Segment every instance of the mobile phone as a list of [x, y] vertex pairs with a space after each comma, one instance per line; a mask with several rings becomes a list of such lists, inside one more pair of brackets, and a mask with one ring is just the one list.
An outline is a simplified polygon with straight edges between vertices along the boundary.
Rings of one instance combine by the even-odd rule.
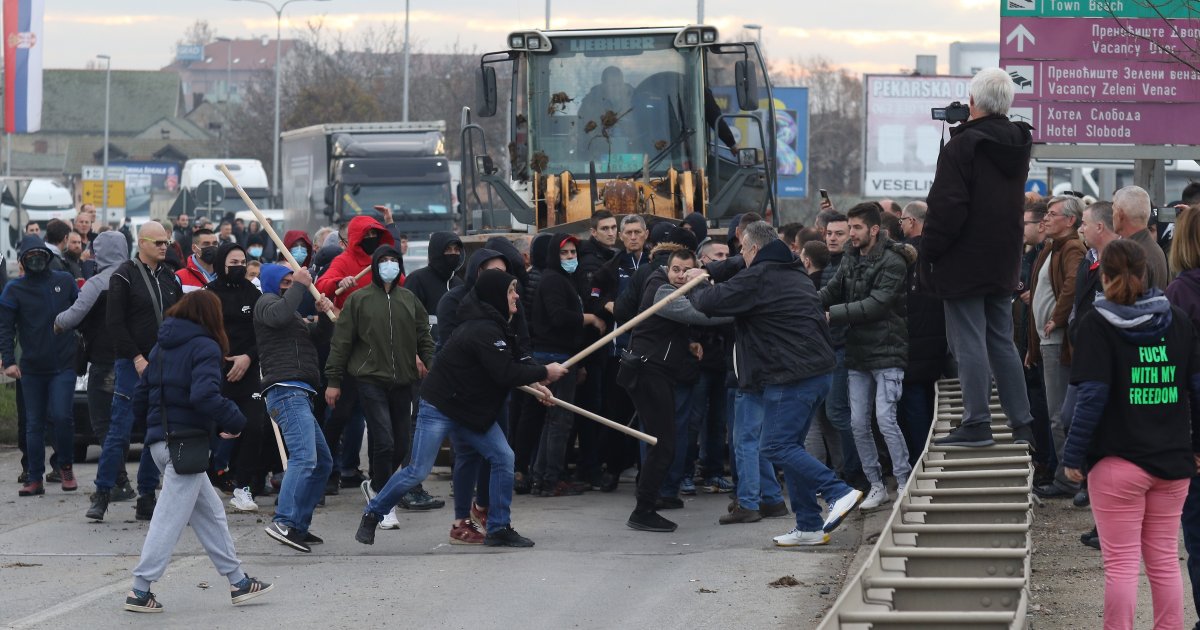
[[819, 189], [819, 193], [822, 198], [828, 201], [829, 197], [827, 190], [823, 189]]

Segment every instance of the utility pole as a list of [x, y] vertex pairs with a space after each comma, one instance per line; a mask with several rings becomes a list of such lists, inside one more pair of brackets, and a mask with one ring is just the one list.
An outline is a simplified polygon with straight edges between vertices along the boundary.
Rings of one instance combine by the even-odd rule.
[[402, 121], [409, 122], [409, 89], [410, 67], [410, 41], [409, 18], [410, 0], [405, 0], [405, 21], [404, 44], [404, 67], [403, 90]]

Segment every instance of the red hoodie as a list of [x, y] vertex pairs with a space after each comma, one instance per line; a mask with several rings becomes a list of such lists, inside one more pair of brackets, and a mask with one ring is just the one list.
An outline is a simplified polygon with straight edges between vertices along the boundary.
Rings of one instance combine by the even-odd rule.
[[[348, 247], [333, 260], [328, 270], [316, 282], [317, 289], [324, 295], [333, 300], [336, 307], [340, 309], [351, 294], [355, 291], [371, 284], [373, 274], [369, 272], [361, 277], [354, 288], [339, 295], [335, 295], [339, 281], [348, 276], [352, 277], [371, 265], [371, 256], [360, 247], [361, 241], [368, 231], [374, 229], [380, 232], [380, 245], [395, 245], [394, 239], [388, 230], [374, 218], [363, 216], [357, 216], [350, 221], [347, 231]], [[403, 276], [398, 282], [403, 285]]]
[[[284, 236], [283, 241], [286, 248], [290, 251], [298, 242], [303, 244], [307, 248], [308, 254], [302, 266], [308, 267], [312, 265], [315, 250], [311, 241], [306, 232], [302, 230], [288, 230]], [[281, 251], [279, 257], [281, 261], [286, 261]]]

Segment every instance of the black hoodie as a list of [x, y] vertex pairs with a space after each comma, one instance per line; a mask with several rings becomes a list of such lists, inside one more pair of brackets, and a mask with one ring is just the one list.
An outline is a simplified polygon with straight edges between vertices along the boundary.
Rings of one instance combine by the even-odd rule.
[[584, 333], [583, 306], [572, 274], [568, 274], [562, 267], [559, 252], [563, 244], [569, 240], [578, 243], [578, 239], [569, 235], [555, 234], [547, 247], [543, 275], [533, 303], [531, 333], [534, 350], [538, 352], [550, 352], [562, 354], [573, 354], [583, 348]]
[[[422, 385], [421, 397], [451, 419], [475, 431], [482, 432], [488, 430], [499, 415], [511, 388], [544, 380], [547, 374], [545, 367], [529, 362], [522, 362], [518, 352], [515, 334], [507, 320], [490, 304], [494, 299], [481, 298], [477, 293], [478, 287], [466, 294], [458, 313], [461, 320], [458, 333], [446, 344]], [[490, 270], [488, 274], [502, 273]]]
[[505, 256], [499, 252], [488, 248], [481, 248], [472, 254], [466, 266], [466, 280], [464, 284], [453, 288], [439, 301], [436, 314], [439, 325], [435, 339], [438, 352], [447, 343], [459, 323], [458, 310], [466, 294], [473, 288], [480, 269], [487, 261], [498, 259], [505, 260], [505, 265], [510, 265]]
[[551, 238], [551, 232], [542, 232], [533, 238], [530, 245], [530, 258], [531, 268], [528, 273], [527, 282], [522, 283], [522, 300], [527, 314], [532, 312], [534, 299], [543, 273], [546, 254]]
[[[462, 284], [462, 280], [454, 274], [462, 265], [462, 254], [457, 255], [457, 260], [451, 260], [444, 252], [449, 245], [456, 244], [462, 249], [462, 241], [451, 232], [436, 232], [431, 235], [428, 246], [428, 265], [411, 273], [406, 278], [403, 286], [413, 293], [430, 314], [435, 313], [440, 300], [449, 290]], [[436, 330], [437, 322], [435, 317], [431, 317], [431, 324], [434, 328], [434, 338], [437, 338]]]
[[940, 298], [951, 299], [1012, 293], [1018, 284], [1023, 240], [1024, 187], [1028, 173], [1032, 142], [1029, 124], [1012, 122], [1004, 115], [991, 115], [961, 124], [951, 129], [951, 138], [940, 153], [935, 177], [927, 198], [929, 211], [924, 226], [919, 256], [920, 276], [924, 287]]
[[223, 394], [232, 398], [247, 396], [259, 391], [259, 364], [256, 337], [254, 327], [254, 306], [263, 293], [249, 280], [234, 281], [227, 274], [225, 262], [233, 250], [245, 252], [240, 245], [233, 243], [224, 243], [219, 246], [214, 266], [216, 278], [205, 287], [221, 300], [224, 327], [229, 340], [229, 356], [248, 355], [252, 361], [243, 378], [235, 382], [228, 381], [228, 374], [234, 363], [224, 360], [222, 372], [224, 376], [222, 388]]

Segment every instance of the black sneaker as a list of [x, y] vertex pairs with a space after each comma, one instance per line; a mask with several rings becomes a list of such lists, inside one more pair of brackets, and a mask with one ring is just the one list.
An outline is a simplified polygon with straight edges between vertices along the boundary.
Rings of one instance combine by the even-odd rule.
[[373, 513], [368, 512], [363, 514], [357, 531], [354, 538], [360, 543], [369, 545], [373, 545], [375, 537], [375, 533], [381, 519]]
[[484, 542], [484, 546], [525, 548], [535, 546], [533, 541], [518, 534], [510, 525], [495, 532], [489, 532], [485, 535]]
[[156, 497], [152, 494], [138, 497], [136, 504], [135, 519], [142, 521], [151, 521], [156, 505]]
[[324, 490], [324, 495], [338, 495], [340, 492], [340, 484], [338, 480], [332, 478], [328, 480], [327, 479]]
[[274, 585], [262, 582], [258, 579], [247, 576], [243, 580], [233, 585], [235, 590], [230, 591], [232, 605], [238, 605], [271, 591]]
[[1015, 444], [1022, 444], [1027, 445], [1031, 454], [1035, 453], [1035, 437], [1031, 422], [1026, 424], [1012, 428], [1013, 440]]
[[1095, 527], [1090, 531], [1081, 535], [1080, 539], [1082, 544], [1094, 548], [1100, 551], [1101, 547], [1097, 529]]
[[109, 500], [112, 502], [126, 502], [134, 499], [138, 496], [128, 480], [117, 484], [111, 491]]
[[359, 487], [363, 481], [367, 481], [369, 478], [360, 471], [355, 471], [354, 475], [339, 475], [338, 478], [341, 488], [349, 489]]
[[761, 521], [764, 515], [758, 510], [752, 510], [744, 508], [739, 505], [733, 510], [726, 515], [722, 515], [719, 519], [719, 524], [730, 524], [751, 523]]
[[963, 425], [951, 431], [947, 436], [935, 439], [934, 444], [943, 446], [987, 447], [995, 444], [990, 426], [986, 422], [969, 425]]
[[785, 502], [782, 501], [778, 503], [760, 503], [759, 511], [764, 518], [782, 517], [790, 515], [790, 513]]
[[1044, 499], [1073, 497], [1074, 493], [1061, 487], [1053, 483], [1033, 487], [1033, 493], [1039, 497]]
[[600, 478], [600, 485], [599, 490], [605, 493], [609, 493], [614, 491], [618, 488], [619, 480], [617, 476], [607, 472], [604, 472]]
[[652, 532], [674, 532], [677, 528], [677, 524], [663, 517], [654, 511], [642, 512], [635, 510], [631, 514], [626, 523], [627, 526], [636, 530]]
[[18, 476], [17, 483], [23, 485], [27, 483], [29, 477], [28, 472], [23, 470]]
[[308, 545], [316, 545], [323, 544], [324, 540], [320, 537], [316, 535], [310, 531], [306, 532], [304, 537], [303, 542]]
[[272, 538], [284, 545], [305, 553], [310, 553], [311, 549], [305, 541], [305, 534], [278, 522], [273, 522], [265, 528], [266, 533]]
[[1073, 496], [1073, 506], [1080, 508], [1085, 508], [1090, 506], [1090, 496], [1087, 488], [1082, 488]]
[[521, 495], [529, 494], [532, 488], [532, 484], [527, 474], [519, 472], [515, 472], [514, 475], [514, 494]]
[[682, 499], [678, 497], [659, 497], [656, 502], [656, 509], [681, 509], [684, 507], [684, 503]]
[[152, 592], [132, 590], [133, 596], [127, 596], [124, 606], [124, 610], [141, 613], [160, 613], [164, 610], [162, 604], [157, 601], [155, 596]]
[[85, 514], [86, 518], [96, 521], [103, 521], [107, 509], [110, 501], [110, 492], [105, 490], [97, 490], [91, 497], [91, 505]]
[[445, 501], [436, 498], [432, 496], [422, 488], [418, 487], [403, 495], [398, 505], [402, 509], [416, 511], [423, 511], [441, 508], [445, 506]]
[[45, 475], [45, 483], [61, 483], [62, 479], [61, 472], [59, 468], [53, 468], [49, 473]]

